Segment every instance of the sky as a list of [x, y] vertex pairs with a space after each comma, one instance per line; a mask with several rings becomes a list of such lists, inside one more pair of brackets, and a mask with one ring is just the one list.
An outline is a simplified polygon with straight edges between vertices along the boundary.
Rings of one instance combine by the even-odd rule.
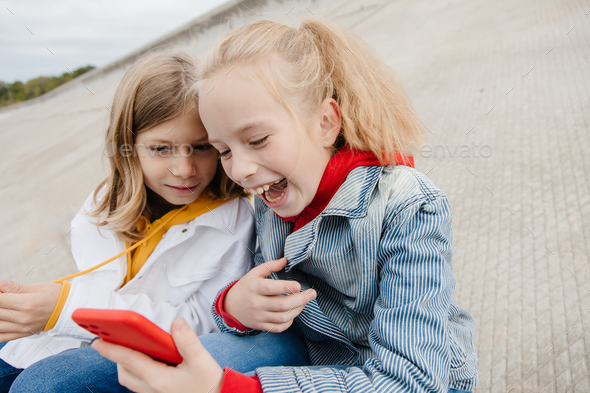
[[43, 75], [48, 76], [61, 74], [85, 65], [103, 66], [127, 54], [226, 2], [228, 0], [186, 0], [146, 1], [111, 0], [91, 1], [79, 0], [25, 1], [10, 0], [1, 2], [0, 15], [0, 80], [11, 83], [17, 80], [23, 81]]

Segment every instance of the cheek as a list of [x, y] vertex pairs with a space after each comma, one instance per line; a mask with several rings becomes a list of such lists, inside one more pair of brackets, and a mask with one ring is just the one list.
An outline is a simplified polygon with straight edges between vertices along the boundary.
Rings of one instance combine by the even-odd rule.
[[231, 159], [229, 160], [223, 160], [222, 158], [221, 162], [223, 169], [228, 177], [234, 182], [236, 182], [235, 179], [233, 179], [231, 175], [232, 171]]
[[200, 169], [200, 172], [210, 181], [213, 179], [217, 171], [217, 160], [218, 162], [217, 156], [218, 154], [216, 150], [213, 150], [204, 157], [201, 158], [197, 164]]
[[143, 174], [144, 180], [149, 182], [153, 178], [157, 177], [156, 169], [154, 163], [148, 158], [141, 158], [141, 155], [138, 160]]

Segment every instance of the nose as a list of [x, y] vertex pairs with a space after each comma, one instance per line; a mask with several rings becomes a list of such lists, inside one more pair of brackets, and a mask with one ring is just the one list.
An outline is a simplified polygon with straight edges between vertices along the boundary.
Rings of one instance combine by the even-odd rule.
[[236, 151], [232, 151], [231, 166], [229, 173], [231, 173], [231, 177], [234, 181], [239, 182], [243, 182], [256, 173], [258, 169], [258, 165], [253, 159], [247, 152]]
[[192, 156], [186, 157], [182, 157], [177, 157], [175, 164], [175, 168], [172, 171], [174, 175], [185, 179], [189, 178], [197, 174], [195, 161]]

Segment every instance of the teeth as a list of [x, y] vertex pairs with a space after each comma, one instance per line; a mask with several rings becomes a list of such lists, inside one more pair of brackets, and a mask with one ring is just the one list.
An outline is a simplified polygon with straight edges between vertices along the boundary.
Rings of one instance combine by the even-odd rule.
[[[255, 189], [249, 188], [244, 189], [249, 193], [253, 195], [260, 195], [264, 193], [270, 189], [271, 185], [267, 184], [262, 186]], [[283, 194], [277, 198], [273, 200], [269, 198], [269, 201], [274, 202], [280, 199], [284, 195], [284, 191]], [[279, 179], [272, 183], [272, 184], [276, 184], [281, 182], [284, 179]]]
[[286, 189], [282, 192], [282, 194], [281, 195], [274, 199], [269, 197], [268, 194], [265, 194], [266, 198], [269, 202], [273, 202], [273, 203], [278, 201], [279, 200], [285, 195]]

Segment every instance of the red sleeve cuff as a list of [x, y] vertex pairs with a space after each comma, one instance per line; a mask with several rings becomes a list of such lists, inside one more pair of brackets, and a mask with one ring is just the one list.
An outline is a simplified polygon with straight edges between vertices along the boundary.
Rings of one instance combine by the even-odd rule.
[[228, 286], [218, 297], [215, 303], [215, 312], [224, 320], [227, 325], [233, 328], [243, 331], [251, 330], [251, 329], [243, 325], [237, 320], [227, 313], [225, 311], [223, 307], [224, 302], [227, 292], [240, 280], [236, 280], [236, 281]]
[[222, 382], [220, 393], [233, 393], [237, 392], [244, 393], [263, 393], [262, 387], [258, 377], [256, 376], [250, 377], [235, 371], [230, 368], [226, 367], [224, 370], [225, 375]]

